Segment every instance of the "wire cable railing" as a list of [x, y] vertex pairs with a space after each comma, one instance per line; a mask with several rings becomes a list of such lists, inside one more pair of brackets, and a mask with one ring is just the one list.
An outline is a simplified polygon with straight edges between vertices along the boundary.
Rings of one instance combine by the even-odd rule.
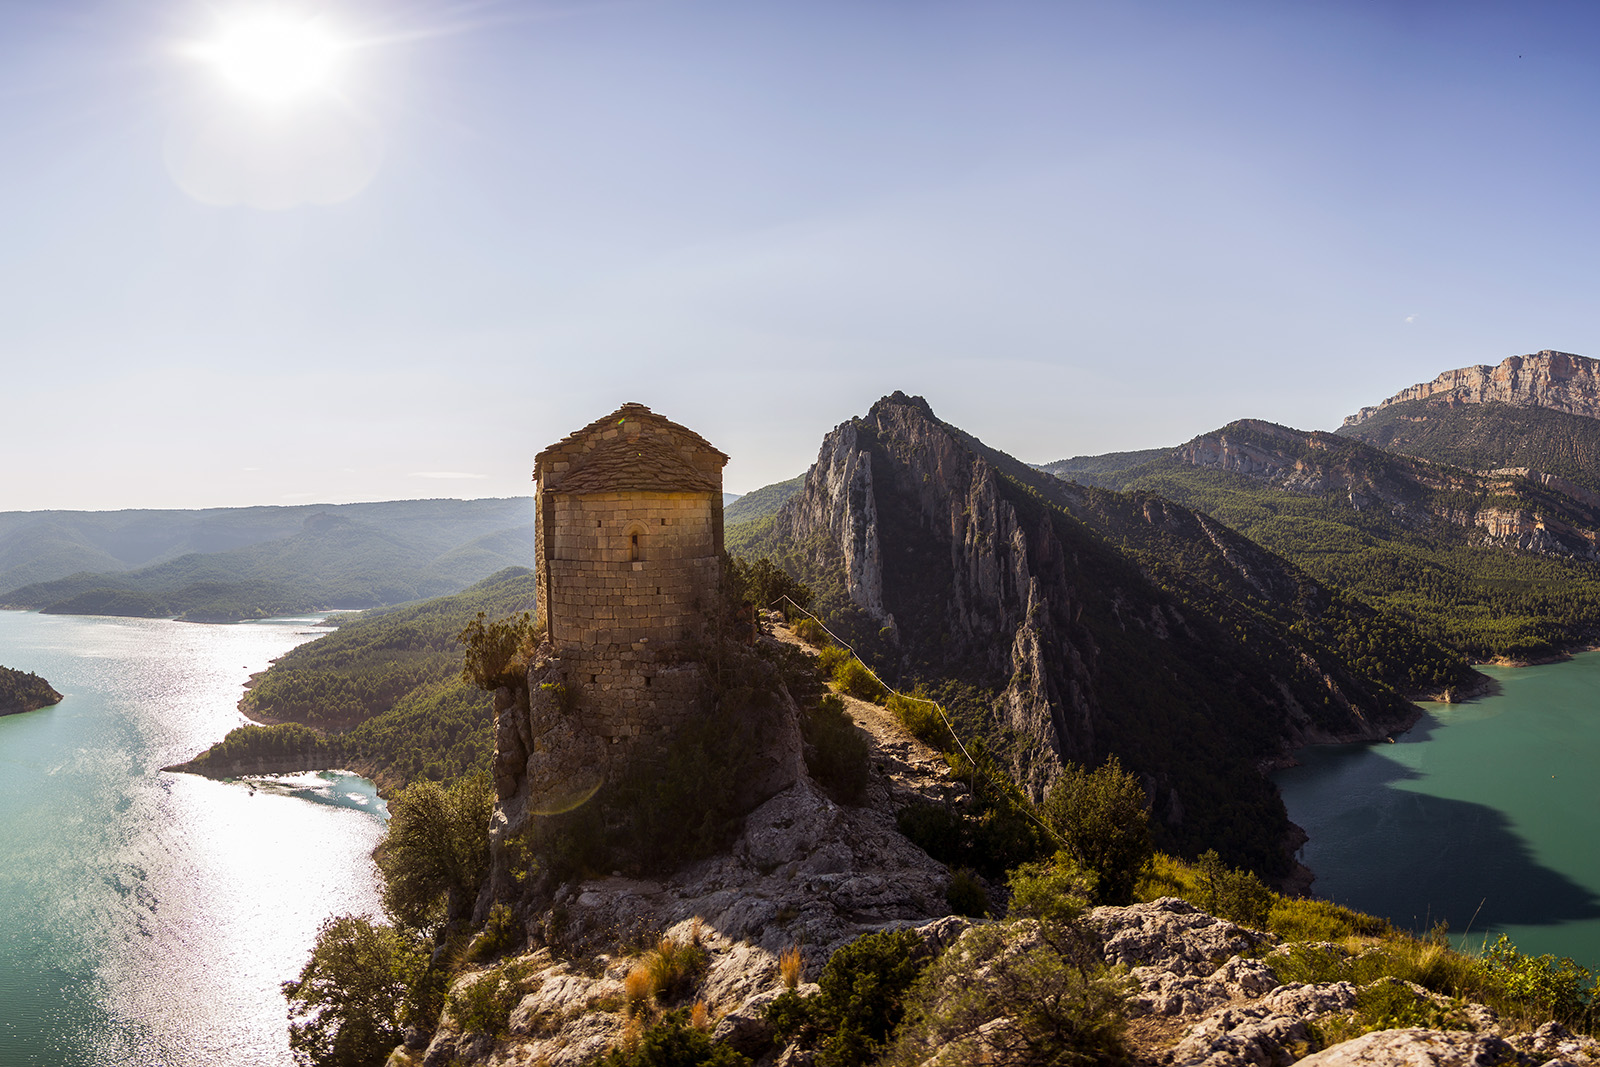
[[[828, 628], [820, 618], [784, 594], [772, 603], [775, 608], [781, 601], [813, 621], [839, 647], [846, 651], [873, 679], [884, 691], [900, 699], [931, 705], [937, 713], [948, 734], [969, 766], [973, 768], [972, 780], [975, 800], [979, 773], [991, 778], [998, 794], [1005, 795], [1014, 788], [1013, 783], [1000, 781], [993, 768], [975, 760], [962, 742], [944, 709], [938, 702], [929, 698], [902, 693], [885, 682], [863, 659], [853, 647]], [[1063, 843], [1060, 835], [1036, 814], [1031, 802], [1015, 804], [1033, 822], [1059, 847]]]

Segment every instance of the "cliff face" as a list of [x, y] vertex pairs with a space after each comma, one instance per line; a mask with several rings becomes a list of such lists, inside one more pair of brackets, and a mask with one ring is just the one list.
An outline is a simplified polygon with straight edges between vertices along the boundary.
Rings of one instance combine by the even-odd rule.
[[1527, 552], [1586, 560], [1600, 560], [1600, 494], [1560, 477], [1524, 467], [1469, 472], [1379, 450], [1349, 436], [1295, 430], [1265, 422], [1245, 420], [1190, 441], [1175, 451], [1174, 458], [1189, 466], [1241, 474], [1293, 494], [1344, 500], [1352, 509], [1377, 508], [1413, 526], [1437, 522], [1465, 529], [1476, 542]]
[[[1142, 776], [1156, 812], [1179, 848], [1189, 841], [1233, 848], [1263, 868], [1284, 869], [1287, 820], [1261, 769], [1307, 741], [1375, 739], [1409, 723], [1415, 709], [1352, 670], [1325, 646], [1288, 636], [1291, 622], [1321, 627], [1332, 599], [1319, 586], [1276, 557], [1187, 509], [1156, 498], [1125, 497], [1067, 485], [988, 448], [935, 418], [925, 401], [897, 393], [827, 435], [803, 486], [777, 514], [763, 550], [778, 551], [812, 582], [833, 621], [854, 619], [851, 632], [902, 685], [958, 680], [981, 694], [964, 709], [970, 727], [990, 740], [1024, 788], [1040, 797], [1068, 760], [1094, 765], [1113, 752]], [[1182, 558], [1195, 565], [1180, 575], [1157, 576], [1163, 560]]]
[[1600, 418], [1600, 361], [1577, 355], [1545, 349], [1535, 354], [1508, 357], [1497, 366], [1481, 365], [1448, 371], [1429, 382], [1417, 384], [1374, 406], [1364, 408], [1343, 420], [1346, 427], [1358, 426], [1386, 408], [1396, 404], [1425, 399], [1451, 405], [1499, 402], [1519, 406], [1533, 406], [1593, 418]]

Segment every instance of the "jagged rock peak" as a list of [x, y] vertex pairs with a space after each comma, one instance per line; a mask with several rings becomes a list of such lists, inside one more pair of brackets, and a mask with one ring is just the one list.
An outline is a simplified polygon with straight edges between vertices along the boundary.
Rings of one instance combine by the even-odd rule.
[[922, 396], [908, 395], [901, 391], [896, 391], [878, 400], [869, 411], [868, 418], [876, 418], [880, 413], [880, 409], [890, 406], [908, 406], [916, 409], [928, 418], [938, 421], [928, 402]]
[[1494, 402], [1545, 408], [1591, 418], [1600, 418], [1600, 361], [1579, 355], [1544, 349], [1535, 354], [1510, 356], [1496, 366], [1480, 365], [1447, 371], [1429, 382], [1420, 383], [1398, 393], [1378, 405], [1366, 407], [1343, 420], [1346, 427], [1359, 425], [1380, 411], [1395, 404], [1424, 399], [1451, 406]]

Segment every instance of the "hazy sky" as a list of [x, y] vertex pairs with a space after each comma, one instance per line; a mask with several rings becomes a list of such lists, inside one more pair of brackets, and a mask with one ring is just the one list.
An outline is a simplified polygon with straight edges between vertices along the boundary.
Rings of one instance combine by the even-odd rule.
[[[731, 456], [726, 487], [741, 492], [804, 470], [825, 431], [896, 388], [926, 396], [940, 417], [1027, 461], [1179, 442], [1241, 416], [1317, 428], [1443, 370], [1551, 347], [1600, 357], [1599, 21], [1584, 4], [899, 2], [430, 3], [410, 0], [232, 4], [225, 0], [0, 0], [0, 348], [7, 446], [0, 509], [160, 507], [524, 494], [536, 450], [630, 399], [697, 429]], [[308, 18], [324, 49], [300, 96], [263, 101], [227, 43], [265, 9], [287, 26]]]

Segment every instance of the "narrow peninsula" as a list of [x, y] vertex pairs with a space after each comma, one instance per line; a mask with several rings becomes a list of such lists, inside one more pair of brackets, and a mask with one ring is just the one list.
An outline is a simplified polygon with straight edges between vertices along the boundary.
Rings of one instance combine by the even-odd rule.
[[47, 682], [36, 674], [0, 667], [0, 716], [27, 712], [59, 703], [64, 697]]

